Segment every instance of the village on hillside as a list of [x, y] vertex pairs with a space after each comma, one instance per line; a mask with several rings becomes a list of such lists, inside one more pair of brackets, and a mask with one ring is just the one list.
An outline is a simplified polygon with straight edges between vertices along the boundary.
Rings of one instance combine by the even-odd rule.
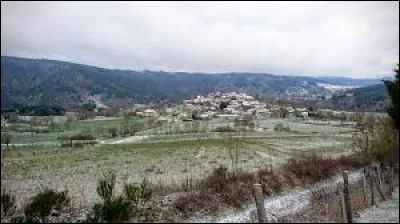
[[[185, 120], [190, 120], [195, 117], [198, 119], [211, 119], [215, 117], [228, 117], [251, 116], [261, 116], [270, 117], [277, 113], [281, 112], [283, 108], [276, 106], [269, 106], [265, 103], [255, 99], [253, 96], [242, 93], [231, 92], [229, 93], [214, 92], [207, 95], [198, 95], [196, 98], [192, 99], [183, 100], [183, 107], [190, 109], [193, 114], [181, 113], [171, 113], [175, 116], [178, 116]], [[284, 108], [287, 112], [287, 117], [308, 117], [308, 112], [306, 108], [300, 108], [286, 107]], [[153, 117], [158, 115], [157, 111], [153, 109], [144, 108], [136, 113], [137, 116], [148, 117]], [[170, 107], [165, 110], [171, 112], [173, 111]]]

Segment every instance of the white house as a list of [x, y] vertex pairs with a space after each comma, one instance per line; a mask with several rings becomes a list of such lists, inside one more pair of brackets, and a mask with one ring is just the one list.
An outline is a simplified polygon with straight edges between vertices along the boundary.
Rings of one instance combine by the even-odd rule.
[[306, 111], [303, 112], [302, 113], [301, 111], [300, 116], [304, 118], [308, 117], [308, 112]]
[[157, 115], [157, 112], [153, 109], [147, 109], [143, 111], [143, 116], [148, 117], [153, 117]]

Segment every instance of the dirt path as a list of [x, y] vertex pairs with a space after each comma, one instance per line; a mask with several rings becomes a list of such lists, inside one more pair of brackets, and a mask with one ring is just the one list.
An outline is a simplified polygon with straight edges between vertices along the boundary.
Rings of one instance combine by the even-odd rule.
[[[282, 195], [265, 199], [264, 204], [269, 221], [276, 222], [278, 218], [286, 217], [300, 213], [308, 208], [311, 200], [312, 192], [319, 189], [326, 189], [327, 191], [334, 191], [337, 184], [342, 183], [343, 179], [341, 175], [338, 175], [331, 179], [320, 183], [309, 189], [293, 190]], [[245, 223], [252, 222], [252, 217], [256, 209], [254, 204], [250, 204], [249, 207], [242, 211], [236, 212], [231, 211], [225, 212], [216, 216], [210, 216], [194, 217], [187, 222], [194, 223]], [[361, 176], [361, 171], [354, 171], [349, 174], [349, 182], [352, 183], [358, 180]]]
[[[175, 135], [146, 135], [142, 136], [142, 135], [127, 137], [123, 139], [117, 140], [108, 139], [100, 141], [100, 144], [126, 144], [138, 142], [144, 140], [150, 140], [153, 142], [171, 142], [191, 140], [196, 140], [200, 137], [208, 139], [224, 139], [224, 137], [220, 136], [219, 135], [214, 133], [214, 135], [211, 135], [206, 137], [198, 136], [190, 134], [187, 134], [188, 138], [181, 138], [183, 134]], [[251, 139], [264, 139], [285, 138], [297, 138], [320, 137], [326, 137], [326, 135], [322, 134], [294, 134], [290, 135], [252, 135], [246, 136], [246, 138]], [[167, 137], [171, 139], [164, 139], [160, 140], [156, 139], [151, 139], [154, 137]], [[242, 136], [233, 136], [237, 138], [242, 138]], [[175, 137], [180, 137], [178, 138], [173, 138]]]
[[358, 223], [399, 223], [399, 187], [396, 187], [391, 199], [388, 200], [379, 204], [378, 206], [366, 209], [360, 213], [359, 219], [354, 220]]
[[101, 141], [100, 140], [100, 144], [127, 144], [132, 143], [148, 138], [148, 136], [130, 136], [132, 137], [128, 137], [124, 139], [108, 142], [104, 141], [105, 140]]

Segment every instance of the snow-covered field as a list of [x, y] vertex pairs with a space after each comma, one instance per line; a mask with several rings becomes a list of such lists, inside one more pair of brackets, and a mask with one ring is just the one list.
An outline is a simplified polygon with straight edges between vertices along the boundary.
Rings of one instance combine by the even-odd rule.
[[[145, 176], [155, 183], [180, 183], [188, 177], [195, 179], [201, 178], [208, 174], [221, 165], [231, 168], [232, 164], [228, 148], [233, 147], [221, 133], [211, 133], [219, 138], [206, 138], [207, 135], [185, 134], [162, 135], [158, 136], [159, 140], [153, 140], [154, 136], [143, 134], [144, 135], [118, 139], [108, 139], [98, 146], [79, 149], [65, 149], [49, 145], [43, 146], [24, 146], [5, 152], [1, 172], [1, 182], [3, 186], [13, 190], [19, 199], [23, 201], [38, 191], [40, 187], [47, 186], [53, 188], [68, 188], [81, 204], [91, 204], [99, 199], [95, 191], [97, 180], [101, 177], [103, 172], [111, 169], [117, 171], [119, 188], [124, 181], [131, 182], [139, 181]], [[244, 170], [255, 171], [268, 165], [278, 167], [290, 158], [314, 153], [318, 155], [334, 157], [351, 153], [352, 149], [349, 136], [337, 133], [352, 130], [347, 127], [335, 127], [331, 125], [319, 125], [308, 124], [298, 121], [290, 121], [282, 119], [271, 119], [258, 122], [260, 126], [268, 129], [263, 132], [247, 133], [249, 137], [238, 145], [239, 153], [237, 167]], [[273, 127], [277, 124], [283, 122], [290, 126], [292, 132], [274, 132]]]
[[315, 83], [319, 86], [332, 91], [345, 90], [357, 88], [361, 87], [363, 86], [355, 85], [336, 85], [321, 83]]

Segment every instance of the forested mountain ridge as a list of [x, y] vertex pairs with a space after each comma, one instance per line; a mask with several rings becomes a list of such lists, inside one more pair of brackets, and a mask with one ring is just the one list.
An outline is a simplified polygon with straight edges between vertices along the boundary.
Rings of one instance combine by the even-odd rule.
[[[11, 107], [16, 104], [23, 105], [53, 105], [69, 107], [84, 103], [88, 96], [95, 95], [100, 95], [108, 105], [117, 104], [129, 104], [137, 102], [141, 103], [167, 101], [177, 102], [201, 94], [205, 94], [215, 91], [225, 92], [229, 91], [244, 92], [265, 99], [281, 99], [324, 100], [328, 95], [332, 95], [331, 90], [322, 87], [317, 83], [336, 84], [374, 83], [380, 80], [360, 80], [345, 78], [346, 83], [340, 83], [340, 79], [318, 78], [302, 76], [283, 76], [261, 73], [228, 73], [216, 74], [154, 71], [137, 71], [99, 68], [91, 66], [60, 61], [41, 59], [31, 59], [1, 56], [1, 107]], [[380, 87], [376, 93], [380, 96], [385, 94]], [[360, 102], [358, 98], [363, 97], [362, 93], [355, 101]], [[340, 100], [336, 100], [336, 104], [340, 104]], [[356, 95], [361, 91], [355, 91]]]

